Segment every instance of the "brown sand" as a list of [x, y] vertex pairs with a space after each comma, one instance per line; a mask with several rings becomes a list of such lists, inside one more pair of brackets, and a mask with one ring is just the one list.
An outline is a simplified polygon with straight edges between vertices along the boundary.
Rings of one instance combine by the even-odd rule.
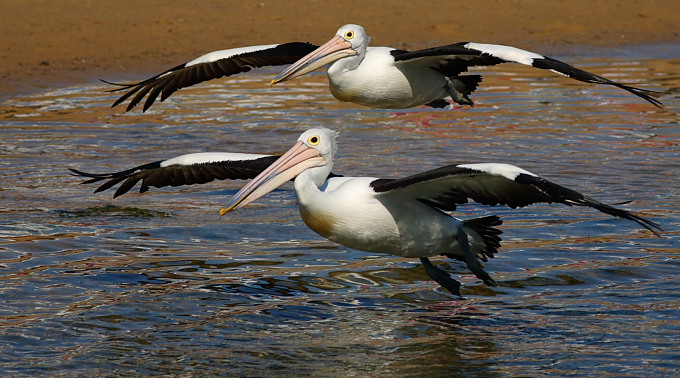
[[206, 52], [233, 47], [293, 41], [304, 41], [319, 44], [329, 39], [342, 24], [361, 23], [372, 37], [372, 44], [404, 48], [420, 48], [462, 41], [508, 44], [543, 52], [566, 46], [607, 46], [676, 41], [680, 35], [680, 0], [529, 0], [417, 1], [409, 0], [389, 1], [375, 0], [358, 2], [313, 0], [263, 1], [201, 0], [197, 1], [165, 0], [161, 1], [139, 0], [98, 1], [94, 0], [4, 0], [0, 6], [0, 97], [68, 83], [95, 81], [99, 77], [115, 80], [134, 80], [192, 59]]

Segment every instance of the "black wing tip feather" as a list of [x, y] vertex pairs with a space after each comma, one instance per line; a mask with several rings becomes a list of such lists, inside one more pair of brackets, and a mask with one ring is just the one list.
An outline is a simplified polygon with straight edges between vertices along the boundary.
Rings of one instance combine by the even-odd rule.
[[[606, 204], [585, 196], [578, 192], [573, 190], [551, 182], [540, 177], [522, 173], [515, 178], [515, 182], [529, 184], [535, 186], [545, 194], [549, 202], [562, 203], [571, 206], [581, 206], [590, 207], [606, 214], [635, 222], [644, 228], [654, 233], [657, 237], [661, 237], [659, 232], [664, 231], [659, 224], [646, 218], [623, 209]], [[626, 201], [622, 203], [628, 203], [631, 201]]]
[[534, 58], [531, 65], [536, 68], [551, 70], [573, 79], [584, 82], [596, 84], [601, 84], [614, 86], [627, 91], [647, 101], [658, 108], [663, 110], [664, 106], [658, 99], [651, 96], [651, 94], [661, 94], [662, 92], [636, 87], [620, 83], [575, 67], [554, 58], [544, 56], [542, 59]]
[[[118, 86], [119, 87], [105, 91], [111, 93], [127, 90], [129, 90], [112, 103], [111, 108], [113, 108], [121, 104], [134, 94], [138, 94], [131, 101], [124, 111], [128, 112], [138, 105], [142, 98], [152, 89], [157, 86], [150, 84], [152, 80], [156, 80], [160, 75], [140, 82], [132, 83], [116, 83], [107, 81], [103, 79], [98, 80], [110, 85]], [[152, 105], [155, 100], [155, 95], [152, 100], [150, 95], [143, 109], [143, 113]], [[160, 100], [163, 102], [164, 98]]]
[[[103, 173], [91, 173], [82, 171], [72, 168], [68, 168], [72, 173], [73, 176], [85, 177], [89, 179], [81, 182], [81, 184], [89, 184], [98, 182], [104, 180], [108, 180], [100, 185], [93, 193], [98, 193], [104, 191], [110, 188], [124, 180], [126, 180], [124, 184], [114, 193], [114, 198], [126, 193], [143, 177], [135, 177], [135, 173], [145, 170], [159, 168], [162, 161], [157, 161], [119, 172]], [[122, 187], [127, 187], [127, 190], [121, 191]]]
[[100, 174], [90, 173], [78, 170], [74, 168], [67, 168], [72, 172], [71, 176], [77, 176], [95, 178], [99, 180], [109, 177], [110, 174]]
[[120, 83], [112, 82], [101, 78], [98, 80], [108, 85], [119, 87], [119, 88], [110, 89], [105, 92], [114, 92], [126, 89], [131, 87], [137, 84], [138, 83]]
[[566, 200], [565, 204], [569, 205], [584, 206], [593, 208], [601, 212], [617, 217], [633, 221], [653, 233], [658, 237], [661, 237], [660, 232], [664, 232], [662, 228], [658, 223], [641, 216], [633, 213], [626, 210], [617, 208], [600, 202], [587, 197], [583, 197], [579, 200]]
[[[131, 83], [118, 83], [102, 79], [99, 79], [101, 82], [118, 87], [113, 89], [107, 90], [108, 93], [111, 93], [128, 90], [111, 105], [112, 108], [121, 104], [131, 96], [137, 94], [124, 110], [127, 112], [133, 109], [143, 98], [149, 91], [157, 87], [163, 88], [159, 84], [158, 79], [169, 73], [183, 69], [187, 63], [183, 63], [144, 80]], [[148, 98], [143, 111], [144, 112], [152, 105], [155, 100], [155, 97], [150, 103]], [[169, 93], [175, 92], [178, 88]], [[163, 98], [161, 102], [165, 99]]]

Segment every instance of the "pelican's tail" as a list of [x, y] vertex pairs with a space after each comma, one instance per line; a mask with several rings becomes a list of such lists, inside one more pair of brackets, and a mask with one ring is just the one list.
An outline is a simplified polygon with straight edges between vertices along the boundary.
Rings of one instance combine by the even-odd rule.
[[[456, 76], [448, 77], [447, 89], [452, 99], [457, 103], [461, 105], [465, 105], [474, 106], [474, 102], [467, 96], [476, 90], [478, 85], [482, 80], [482, 75], [464, 75], [462, 76]], [[424, 105], [434, 108], [445, 108], [450, 105], [445, 99], [441, 98], [430, 102]]]
[[[472, 249], [482, 261], [487, 261], [487, 257], [493, 257], [500, 247], [501, 237], [499, 236], [502, 232], [502, 231], [494, 227], [502, 225], [502, 220], [496, 215], [477, 218], [464, 221], [462, 226], [473, 231], [480, 237], [477, 240], [476, 235], [471, 235], [471, 247]], [[475, 247], [475, 241], [480, 239], [484, 246]]]
[[477, 89], [478, 84], [482, 81], [482, 75], [463, 75], [449, 78], [456, 89], [461, 93], [466, 95], [470, 94]]
[[474, 102], [467, 96], [472, 93], [477, 87], [482, 78], [480, 75], [465, 75], [463, 76], [459, 76], [447, 78], [447, 84], [446, 88], [453, 101], [461, 105], [465, 105], [474, 106]]

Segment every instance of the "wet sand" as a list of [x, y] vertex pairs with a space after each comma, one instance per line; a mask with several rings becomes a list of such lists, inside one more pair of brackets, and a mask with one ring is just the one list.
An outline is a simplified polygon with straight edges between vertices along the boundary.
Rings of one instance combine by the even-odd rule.
[[161, 2], [122, 0], [111, 2], [72, 0], [51, 1], [47, 0], [5, 0], [0, 13], [0, 98], [70, 83], [95, 81], [99, 78], [114, 80], [136, 80], [194, 58], [206, 52], [233, 47], [293, 41], [304, 41], [319, 44], [329, 39], [342, 24], [351, 23], [362, 24], [372, 37], [372, 44], [404, 48], [420, 48], [462, 41], [508, 44], [549, 54], [574, 46], [598, 46], [603, 47], [675, 41], [680, 37], [680, 2], [673, 0], [642, 1], [622, 0], [591, 1], [497, 0], [457, 2], [374, 1], [357, 3], [303, 0], [295, 2], [203, 0], [197, 3], [171, 0]]

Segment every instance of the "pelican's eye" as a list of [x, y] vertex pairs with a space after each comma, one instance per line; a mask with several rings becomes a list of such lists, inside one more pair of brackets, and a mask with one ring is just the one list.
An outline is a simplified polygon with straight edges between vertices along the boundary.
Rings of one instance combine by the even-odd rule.
[[308, 145], [313, 146], [315, 146], [319, 144], [320, 142], [320, 138], [317, 136], [310, 136], [307, 141]]
[[355, 35], [356, 34], [352, 31], [347, 31], [344, 36], [345, 36], [345, 38], [349, 40], [349, 39], [353, 39]]

